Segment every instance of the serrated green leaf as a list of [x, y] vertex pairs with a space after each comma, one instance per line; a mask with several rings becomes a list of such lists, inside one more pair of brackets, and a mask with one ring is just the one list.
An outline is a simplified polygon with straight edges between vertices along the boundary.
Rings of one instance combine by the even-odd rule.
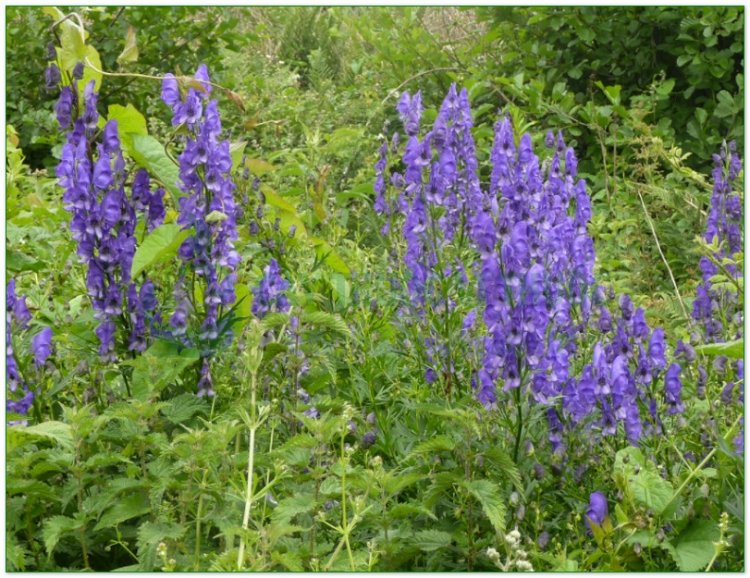
[[288, 497], [280, 501], [274, 510], [271, 516], [273, 520], [278, 521], [290, 522], [297, 515], [308, 512], [316, 507], [316, 502], [313, 495], [303, 493], [297, 495]]
[[155, 178], [160, 182], [176, 201], [184, 195], [178, 187], [179, 177], [179, 171], [177, 166], [168, 156], [162, 144], [156, 139], [148, 135], [143, 135], [133, 134], [131, 156], [138, 166], [144, 168]]
[[488, 480], [472, 480], [470, 481], [465, 481], [463, 485], [469, 492], [473, 496], [479, 501], [485, 514], [495, 530], [500, 533], [505, 532], [505, 519], [506, 509], [504, 501], [496, 485]]
[[455, 441], [446, 435], [438, 435], [434, 437], [418, 444], [413, 448], [409, 454], [410, 459], [411, 458], [425, 454], [435, 454], [441, 451], [452, 451], [455, 447]]
[[208, 402], [203, 398], [199, 398], [191, 393], [184, 393], [170, 400], [167, 405], [160, 410], [161, 412], [171, 423], [176, 424], [182, 423], [193, 417], [196, 413], [207, 412], [210, 408]]
[[158, 340], [137, 358], [128, 363], [134, 367], [132, 382], [132, 393], [134, 398], [144, 400], [155, 396], [165, 387], [176, 380], [184, 370], [197, 362], [200, 357], [198, 350], [181, 348], [178, 344], [163, 340]]
[[305, 311], [300, 316], [303, 323], [338, 333], [343, 336], [348, 337], [351, 335], [350, 331], [344, 320], [338, 315], [320, 311], [311, 312]]
[[131, 275], [134, 279], [142, 272], [157, 264], [171, 260], [177, 255], [180, 246], [191, 233], [187, 230], [182, 230], [181, 226], [175, 223], [170, 223], [161, 225], [149, 233], [137, 249], [131, 267]]
[[146, 494], [140, 492], [128, 495], [122, 498], [102, 515], [98, 523], [94, 528], [94, 532], [98, 531], [104, 528], [114, 527], [127, 520], [147, 514], [150, 510], [150, 506], [148, 498]]
[[73, 439], [71, 426], [62, 422], [56, 421], [48, 421], [35, 425], [16, 429], [22, 434], [38, 436], [50, 439], [68, 449], [73, 448]]
[[426, 530], [421, 530], [415, 533], [410, 541], [415, 546], [421, 550], [427, 552], [442, 549], [450, 546], [452, 541], [452, 535], [448, 532], [437, 530], [428, 529]]
[[185, 533], [186, 527], [173, 523], [147, 521], [140, 525], [137, 532], [137, 551], [140, 564], [138, 570], [143, 571], [151, 571], [155, 569], [156, 561], [156, 551], [158, 544], [166, 539], [179, 540]]
[[42, 536], [47, 553], [51, 555], [56, 546], [61, 538], [81, 528], [83, 521], [59, 515], [47, 519], [44, 523], [42, 530]]
[[300, 556], [298, 554], [289, 551], [285, 552], [272, 551], [271, 558], [274, 563], [278, 564], [288, 571], [291, 572], [303, 572], [304, 570]]
[[719, 531], [717, 525], [709, 520], [695, 520], [684, 530], [680, 534], [675, 545], [672, 555], [680, 570], [684, 572], [696, 572], [702, 570], [712, 559], [714, 552], [714, 544], [719, 538]]

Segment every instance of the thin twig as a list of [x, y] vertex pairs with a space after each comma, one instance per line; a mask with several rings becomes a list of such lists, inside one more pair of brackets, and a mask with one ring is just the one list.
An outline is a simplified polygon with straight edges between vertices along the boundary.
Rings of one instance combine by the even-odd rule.
[[397, 87], [389, 92], [386, 96], [381, 103], [381, 107], [384, 106], [387, 100], [399, 92], [405, 85], [414, 80], [425, 75], [437, 72], [460, 71], [461, 69], [457, 67], [439, 67], [420, 72], [410, 77], [404, 81]]
[[640, 191], [636, 190], [645, 215], [657, 247], [660, 256], [666, 267], [675, 290], [676, 294], [684, 315], [688, 322], [692, 324], [692, 319], [688, 313], [681, 295], [671, 268], [662, 250], [655, 228]]

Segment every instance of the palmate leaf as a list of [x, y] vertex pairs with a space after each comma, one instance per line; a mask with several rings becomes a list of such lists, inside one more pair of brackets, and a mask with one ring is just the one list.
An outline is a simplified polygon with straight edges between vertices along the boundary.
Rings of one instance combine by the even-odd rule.
[[297, 515], [308, 512], [316, 507], [316, 502], [312, 494], [299, 494], [281, 500], [274, 510], [271, 518], [276, 521], [290, 522]]
[[301, 316], [302, 322], [308, 324], [337, 333], [345, 337], [350, 337], [351, 333], [345, 321], [338, 315], [320, 311], [309, 312], [305, 311]]
[[463, 486], [470, 494], [480, 502], [483, 511], [494, 528], [497, 532], [502, 533], [505, 531], [505, 521], [506, 509], [504, 501], [496, 485], [488, 480], [472, 480], [470, 481], [464, 481]]

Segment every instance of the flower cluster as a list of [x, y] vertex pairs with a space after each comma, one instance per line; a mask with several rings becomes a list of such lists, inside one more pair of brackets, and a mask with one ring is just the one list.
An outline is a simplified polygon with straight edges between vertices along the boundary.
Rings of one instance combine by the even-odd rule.
[[[481, 184], [467, 93], [451, 87], [432, 128], [421, 141], [418, 136], [423, 105], [420, 93], [403, 95], [397, 107], [408, 139], [403, 156], [404, 171], [389, 176], [398, 196], [390, 205], [384, 191], [388, 148], [384, 141], [376, 167], [376, 212], [387, 215], [402, 214], [409, 294], [420, 318], [428, 312], [452, 311], [456, 305], [445, 288], [452, 274], [468, 283], [463, 263], [475, 272], [486, 331], [481, 364], [471, 381], [478, 399], [487, 409], [497, 406], [499, 388], [527, 396], [546, 407], [552, 448], [560, 449], [566, 425], [593, 424], [604, 435], [613, 435], [621, 422], [631, 443], [637, 443], [643, 432], [659, 431], [657, 405], [662, 400], [669, 414], [682, 412], [680, 365], [667, 363], [663, 329], [650, 330], [643, 309], [635, 309], [627, 296], [621, 298], [620, 316], [615, 320], [606, 305], [606, 294], [594, 278], [595, 248], [587, 229], [593, 211], [584, 180], [578, 178], [578, 164], [573, 148], [566, 146], [561, 134], [548, 133], [544, 141], [552, 156], [541, 164], [528, 133], [517, 139], [509, 118], [500, 118], [495, 127], [488, 184]], [[432, 332], [422, 337], [427, 382], [435, 381], [440, 359], [450, 372], [454, 371], [447, 347], [448, 337]], [[464, 318], [461, 335], [466, 338], [477, 314], [473, 309]], [[473, 249], [468, 263], [461, 247], [466, 239]], [[580, 359], [592, 358], [580, 372], [573, 372]], [[590, 335], [598, 336], [593, 352], [586, 347]]]
[[511, 123], [507, 117], [497, 123], [491, 158], [493, 164], [489, 189], [483, 192], [481, 206], [470, 222], [470, 235], [480, 256], [479, 266], [480, 294], [485, 303], [484, 320], [488, 330], [483, 366], [479, 373], [478, 398], [487, 407], [496, 404], [496, 384], [502, 380], [504, 392], [529, 384], [536, 402], [545, 403], [559, 396], [569, 380], [570, 357], [576, 350], [576, 338], [590, 315], [591, 304], [589, 290], [593, 285], [594, 248], [586, 229], [591, 214], [590, 203], [584, 181], [576, 180], [577, 164], [572, 148], [566, 148], [561, 135], [547, 137], [556, 149], [545, 175], [534, 152], [529, 134], [522, 135], [517, 148]]
[[108, 121], [100, 133], [97, 129], [99, 118], [94, 80], [85, 87], [83, 98], [83, 112], [74, 120], [72, 102], [76, 102], [75, 85], [63, 87], [58, 104], [58, 118], [62, 127], [69, 130], [56, 173], [62, 188], [64, 207], [73, 215], [70, 226], [81, 262], [87, 265], [87, 286], [99, 324], [95, 330], [100, 343], [99, 352], [104, 360], [116, 360], [116, 335], [118, 326], [124, 326], [128, 334], [127, 346], [130, 351], [143, 351], [146, 347], [148, 336], [146, 316], [154, 316], [157, 303], [153, 295], [153, 286], [147, 282], [139, 290], [131, 278], [131, 269], [136, 247], [137, 209], [146, 212], [149, 230], [164, 219], [163, 190], [151, 192], [146, 171], [139, 172], [133, 182], [132, 198], [128, 198], [124, 188], [129, 174], [122, 154], [116, 119]]
[[196, 82], [181, 95], [179, 79], [168, 73], [163, 80], [161, 98], [173, 111], [172, 125], [185, 128], [184, 148], [179, 157], [179, 186], [184, 195], [179, 201], [179, 215], [177, 222], [191, 233], [179, 248], [179, 256], [183, 263], [182, 281], [175, 288], [176, 309], [170, 320], [174, 335], [187, 334], [189, 313], [192, 308], [188, 298], [194, 294], [193, 288], [184, 288], [184, 279], [194, 279], [202, 285], [203, 304], [194, 304], [195, 312], [202, 320], [196, 336], [185, 336], [201, 344], [204, 351], [200, 391], [212, 395], [209, 364], [206, 359], [227, 328], [222, 321], [236, 299], [234, 288], [236, 280], [235, 270], [240, 261], [240, 257], [233, 244], [237, 237], [234, 191], [235, 187], [230, 176], [232, 162], [228, 141], [221, 139], [221, 121], [216, 100], [210, 100], [212, 89], [206, 66], [201, 64], [194, 77]]
[[[15, 280], [11, 280], [8, 284], [6, 290], [6, 380], [8, 388], [6, 403], [6, 411], [18, 415], [26, 415], [33, 403], [36, 396], [35, 392], [29, 388], [27, 381], [23, 379], [13, 344], [13, 329], [27, 331], [32, 317], [28, 309], [25, 296], [16, 296]], [[48, 327], [43, 327], [31, 340], [30, 351], [33, 362], [33, 367], [27, 367], [27, 371], [39, 377], [53, 351], [52, 336], [52, 330]], [[27, 420], [12, 420], [8, 425], [25, 425]]]
[[[681, 397], [682, 385], [680, 377], [681, 367], [678, 363], [667, 364], [665, 335], [662, 328], [649, 329], [643, 308], [636, 309], [628, 295], [619, 297], [619, 314], [615, 320], [604, 303], [600, 307], [596, 325], [600, 337], [594, 346], [591, 361], [584, 366], [578, 378], [570, 380], [563, 392], [563, 415], [575, 426], [598, 409], [598, 418], [591, 424], [604, 436], [615, 435], [619, 423], [623, 424], [624, 431], [631, 444], [637, 445], [642, 435], [661, 432], [658, 407], [660, 399], [666, 404], [667, 414], [681, 413], [684, 409]], [[662, 389], [660, 384], [663, 379], [663, 395], [659, 393]]]
[[[704, 255], [700, 261], [703, 282], [698, 286], [693, 307], [693, 318], [702, 324], [705, 342], [714, 342], [741, 337], [742, 324], [742, 311], [736, 293], [718, 288], [712, 286], [711, 278], [720, 272], [720, 265], [727, 257], [730, 262], [723, 266], [727, 274], [739, 278], [742, 274], [731, 261], [732, 256], [743, 249], [741, 228], [742, 218], [742, 202], [739, 195], [733, 191], [733, 184], [742, 169], [740, 158], [736, 153], [736, 144], [732, 142], [727, 146], [723, 147], [720, 155], [714, 155], [715, 166], [713, 172], [714, 185], [711, 199], [706, 231], [704, 238], [709, 243], [717, 242], [718, 248], [713, 255], [713, 259]], [[726, 323], [732, 324], [738, 328], [739, 333], [735, 335], [730, 334]]]
[[271, 259], [269, 263], [264, 270], [264, 276], [260, 281], [257, 287], [252, 289], [254, 297], [252, 308], [252, 313], [260, 319], [270, 312], [276, 311], [281, 312], [287, 312], [289, 309], [289, 303], [285, 293], [290, 284], [282, 276], [279, 264], [275, 259]]
[[[741, 297], [736, 290], [731, 290], [713, 282], [714, 276], [721, 274], [728, 279], [741, 280], [743, 273], [732, 257], [743, 250], [741, 226], [743, 217], [742, 210], [742, 201], [738, 193], [734, 191], [734, 184], [742, 168], [742, 163], [736, 151], [736, 143], [730, 142], [722, 147], [720, 154], [714, 156], [714, 169], [712, 174], [714, 182], [704, 240], [715, 248], [710, 256], [701, 257], [700, 264], [702, 283], [697, 287], [692, 316], [701, 325], [701, 338], [706, 344], [741, 339], [744, 334], [744, 318]], [[725, 357], [721, 356], [714, 361], [712, 371], [728, 380], [722, 393], [722, 400], [726, 405], [732, 402], [736, 382], [740, 384], [738, 402], [744, 405], [744, 360], [739, 360], [733, 364], [733, 371], [728, 369]], [[734, 442], [738, 454], [744, 453], [744, 433], [741, 429]], [[706, 367], [698, 366], [698, 373], [704, 389], [707, 376]]]

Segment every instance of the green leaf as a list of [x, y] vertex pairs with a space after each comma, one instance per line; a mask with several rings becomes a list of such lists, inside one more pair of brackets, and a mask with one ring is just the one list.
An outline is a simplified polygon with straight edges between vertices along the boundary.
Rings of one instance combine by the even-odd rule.
[[272, 519], [279, 521], [290, 522], [297, 515], [308, 512], [316, 507], [316, 503], [313, 495], [301, 493], [281, 500], [272, 513]]
[[128, 363], [134, 367], [132, 382], [132, 393], [134, 398], [144, 400], [156, 396], [163, 388], [177, 380], [181, 373], [200, 359], [199, 351], [195, 349], [186, 349], [175, 343], [163, 340], [154, 342], [142, 355]]
[[44, 523], [42, 530], [42, 535], [47, 553], [51, 555], [55, 547], [61, 538], [77, 530], [82, 526], [83, 521], [63, 516], [58, 515], [47, 519]]
[[742, 359], [744, 356], [744, 338], [735, 341], [723, 343], [707, 344], [695, 347], [695, 350], [700, 353], [710, 356], [717, 356], [721, 355], [726, 356], [732, 359]]
[[192, 393], [184, 393], [170, 400], [167, 405], [160, 410], [167, 419], [174, 424], [178, 424], [186, 421], [191, 418], [196, 414], [202, 412], [207, 412], [210, 408], [208, 402], [203, 398], [198, 398]]
[[178, 167], [168, 156], [162, 144], [156, 139], [148, 135], [135, 134], [133, 137], [130, 155], [139, 166], [148, 170], [150, 174], [160, 182], [172, 196], [175, 201], [184, 195], [178, 187], [179, 175]]
[[304, 311], [301, 316], [301, 320], [304, 324], [308, 324], [334, 332], [346, 337], [350, 337], [351, 333], [345, 321], [338, 315], [320, 311], [316, 311], [312, 312]]
[[418, 444], [413, 448], [409, 454], [409, 458], [425, 454], [434, 454], [440, 451], [452, 451], [455, 447], [455, 441], [446, 435], [438, 435], [434, 437]]
[[480, 503], [485, 514], [496, 531], [502, 534], [505, 530], [505, 521], [506, 507], [497, 485], [488, 480], [474, 480], [470, 481], [465, 481], [463, 485]]
[[630, 484], [634, 497], [636, 501], [653, 510], [657, 515], [662, 513], [671, 500], [674, 494], [674, 490], [671, 484], [650, 468], [644, 468], [636, 475], [630, 479]]
[[680, 570], [684, 572], [696, 572], [702, 570], [712, 559], [714, 552], [714, 542], [718, 541], [720, 533], [716, 524], [709, 520], [695, 520], [684, 530], [680, 534], [674, 548], [672, 555]]
[[62, 446], [69, 449], [73, 447], [73, 439], [71, 426], [62, 422], [56, 421], [48, 421], [35, 425], [22, 428], [17, 428], [17, 431], [23, 434], [38, 436], [53, 440]]
[[275, 170], [274, 165], [264, 160], [260, 159], [246, 158], [245, 166], [251, 171], [251, 173], [257, 176], [262, 176]]
[[271, 558], [274, 563], [278, 564], [288, 571], [291, 572], [304, 572], [304, 566], [303, 568], [302, 560], [298, 554], [290, 551], [281, 553], [283, 552], [273, 550], [271, 554]]
[[333, 248], [324, 240], [316, 238], [311, 238], [310, 240], [316, 248], [317, 257], [324, 260], [325, 264], [335, 271], [348, 277], [352, 272], [349, 267]]
[[94, 532], [98, 531], [104, 528], [114, 527], [127, 520], [147, 514], [150, 510], [150, 506], [148, 498], [146, 494], [139, 492], [122, 498], [102, 515], [98, 523], [94, 528]]
[[158, 544], [166, 539], [179, 540], [184, 534], [187, 528], [174, 523], [158, 522], [146, 521], [138, 527], [137, 538], [137, 548], [140, 565], [136, 570], [143, 571], [150, 571], [155, 569], [157, 559], [156, 555], [156, 551]]
[[133, 144], [133, 135], [148, 135], [146, 118], [130, 103], [125, 106], [115, 104], [108, 107], [108, 112], [107, 116], [108, 120], [117, 120], [118, 129], [123, 148], [128, 155], [132, 156]]
[[235, 169], [240, 166], [244, 153], [247, 143], [246, 141], [239, 141], [241, 142], [230, 143], [230, 154], [232, 161], [232, 168]]
[[137, 249], [133, 259], [131, 270], [131, 277], [135, 278], [143, 271], [159, 263], [169, 261], [176, 256], [180, 246], [190, 234], [190, 230], [183, 230], [181, 226], [175, 223], [161, 224], [147, 236]]
[[117, 63], [121, 65], [126, 63], [137, 62], [139, 54], [137, 45], [135, 29], [129, 25], [126, 37], [125, 45], [123, 50], [117, 58]]
[[411, 539], [411, 543], [422, 551], [433, 551], [445, 548], [450, 546], [452, 541], [452, 535], [449, 533], [444, 531], [428, 529], [429, 530], [421, 530], [415, 533]]

